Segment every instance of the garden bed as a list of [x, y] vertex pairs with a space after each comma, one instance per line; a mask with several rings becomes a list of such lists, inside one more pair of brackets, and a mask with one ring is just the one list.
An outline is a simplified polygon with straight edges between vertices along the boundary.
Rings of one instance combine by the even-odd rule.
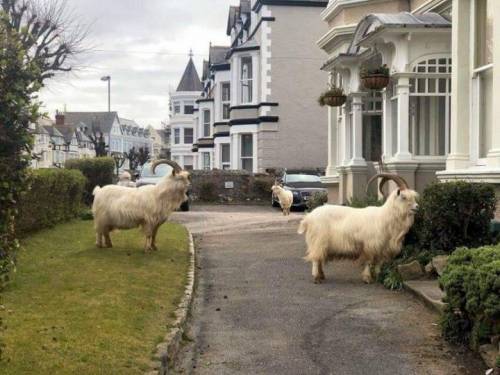
[[150, 369], [152, 355], [156, 345], [162, 340], [174, 318], [173, 314], [183, 294], [190, 257], [187, 231], [181, 225], [169, 223], [164, 225], [158, 233], [158, 246], [160, 250], [151, 254], [143, 254], [143, 237], [138, 230], [116, 232], [112, 236], [115, 247], [111, 249], [99, 249], [94, 246], [95, 238], [91, 221], [76, 221], [42, 231], [24, 240], [19, 254], [17, 271], [3, 297], [4, 308], [3, 313], [7, 329], [3, 333], [5, 345], [5, 362], [0, 364], [3, 374], [37, 373], [42, 374], [105, 373], [136, 374]]

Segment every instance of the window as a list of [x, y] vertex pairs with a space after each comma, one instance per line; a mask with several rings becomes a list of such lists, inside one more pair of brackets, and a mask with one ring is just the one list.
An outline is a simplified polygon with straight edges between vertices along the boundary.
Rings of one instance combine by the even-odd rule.
[[187, 170], [193, 170], [193, 156], [184, 156], [184, 169]]
[[180, 102], [174, 102], [173, 104], [174, 110], [174, 114], [179, 114], [180, 112], [181, 107]]
[[417, 156], [444, 156], [448, 153], [450, 113], [451, 82], [450, 78], [452, 63], [450, 57], [436, 57], [419, 62], [413, 69], [414, 77], [410, 79], [409, 121], [409, 144], [410, 152]]
[[222, 114], [222, 120], [226, 120], [230, 118], [230, 83], [228, 82], [224, 82], [222, 83], [221, 84], [221, 92]]
[[203, 113], [203, 136], [205, 137], [209, 137], [211, 132], [210, 133], [211, 128], [210, 123], [210, 111], [208, 110], [204, 110]]
[[184, 144], [192, 144], [193, 142], [193, 128], [185, 128], [184, 131]]
[[252, 95], [253, 87], [253, 80], [252, 57], [243, 57], [241, 60], [241, 103], [250, 103], [253, 99]]
[[174, 131], [174, 144], [179, 144], [180, 142], [180, 130], [179, 128], [175, 128]]
[[184, 114], [190, 115], [194, 113], [194, 103], [190, 102], [185, 102], [184, 105]]
[[221, 144], [221, 166], [223, 170], [231, 169], [230, 168], [230, 144], [228, 143], [226, 144]]
[[203, 169], [206, 170], [210, 170], [210, 153], [206, 152], [204, 152], [203, 154], [202, 152], [203, 158]]
[[241, 134], [241, 168], [250, 172], [253, 172], [253, 134]]

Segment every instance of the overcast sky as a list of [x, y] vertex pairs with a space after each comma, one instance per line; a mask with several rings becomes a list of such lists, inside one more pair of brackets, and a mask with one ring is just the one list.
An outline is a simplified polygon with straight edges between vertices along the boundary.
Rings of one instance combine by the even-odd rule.
[[238, 0], [67, 0], [68, 7], [73, 8], [83, 23], [92, 25], [87, 43], [93, 47], [92, 51], [80, 56], [78, 63], [79, 68], [77, 72], [61, 76], [49, 82], [41, 94], [45, 110], [53, 119], [56, 109], [71, 111], [107, 111], [107, 84], [99, 79], [106, 75], [111, 75], [111, 110], [119, 112], [119, 116], [136, 120], [141, 125], [152, 125], [157, 127], [168, 118], [168, 92], [175, 89], [187, 64], [189, 49], [193, 49], [195, 63], [200, 76], [202, 60], [207, 57], [209, 42], [219, 45], [227, 45], [229, 41], [225, 33], [229, 5], [238, 4]]

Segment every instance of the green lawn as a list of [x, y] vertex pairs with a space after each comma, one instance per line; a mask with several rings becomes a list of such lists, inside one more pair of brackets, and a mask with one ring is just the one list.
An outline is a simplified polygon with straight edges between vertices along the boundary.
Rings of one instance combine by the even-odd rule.
[[163, 225], [158, 234], [157, 243], [159, 251], [147, 254], [143, 252], [144, 238], [138, 230], [113, 232], [114, 249], [99, 249], [94, 246], [95, 238], [91, 221], [76, 221], [42, 231], [24, 240], [22, 250], [19, 255], [17, 272], [14, 276], [14, 281], [3, 294], [5, 324], [7, 328], [3, 334], [5, 345], [5, 362], [0, 363], [0, 374], [138, 374], [148, 369], [154, 347], [164, 336], [172, 319], [174, 310], [183, 294], [189, 260], [187, 232], [182, 226], [171, 223]]

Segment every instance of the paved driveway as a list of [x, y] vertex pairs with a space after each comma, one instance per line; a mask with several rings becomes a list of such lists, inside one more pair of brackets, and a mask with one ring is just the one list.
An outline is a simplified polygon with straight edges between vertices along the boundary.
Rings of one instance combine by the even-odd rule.
[[195, 235], [198, 251], [199, 282], [194, 302], [188, 341], [181, 354], [181, 361], [175, 372], [189, 374], [330, 374], [338, 375], [395, 374], [484, 374], [483, 364], [477, 358], [456, 348], [451, 348], [440, 338], [436, 315], [429, 312], [422, 304], [403, 292], [391, 292], [378, 285], [364, 285], [360, 279], [360, 269], [352, 263], [339, 263], [326, 267], [326, 283], [319, 285], [312, 284], [309, 265], [301, 259], [305, 250], [304, 239], [295, 232], [302, 213], [296, 213], [284, 218], [277, 210], [266, 207], [226, 207], [208, 206], [195, 208], [194, 212], [174, 214], [174, 220], [185, 223]]

